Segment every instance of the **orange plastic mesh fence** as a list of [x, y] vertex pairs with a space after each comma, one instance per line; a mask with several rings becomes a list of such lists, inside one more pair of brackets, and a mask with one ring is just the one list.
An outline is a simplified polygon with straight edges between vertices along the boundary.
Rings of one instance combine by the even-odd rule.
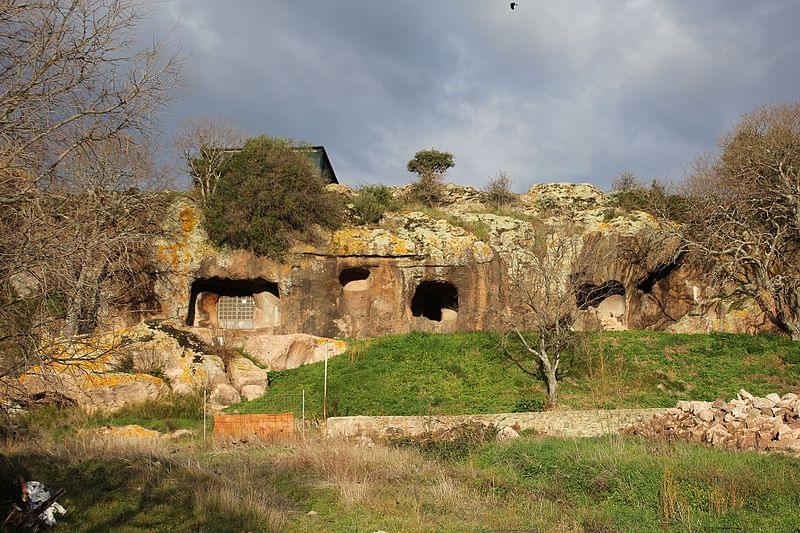
[[238, 438], [252, 436], [263, 438], [271, 438], [291, 436], [295, 431], [294, 414], [290, 412], [277, 414], [223, 414], [214, 416], [214, 434], [216, 438]]

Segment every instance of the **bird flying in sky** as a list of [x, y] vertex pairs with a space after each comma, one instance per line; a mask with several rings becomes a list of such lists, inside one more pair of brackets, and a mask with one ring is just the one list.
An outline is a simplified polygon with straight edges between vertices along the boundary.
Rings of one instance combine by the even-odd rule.
[[511, 2], [510, 5], [511, 10], [515, 10], [515, 9], [518, 4], [515, 2]]

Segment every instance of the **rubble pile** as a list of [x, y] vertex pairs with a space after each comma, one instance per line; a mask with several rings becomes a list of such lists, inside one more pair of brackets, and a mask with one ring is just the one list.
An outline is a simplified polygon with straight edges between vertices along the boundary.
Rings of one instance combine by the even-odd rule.
[[626, 427], [623, 432], [627, 434], [656, 438], [679, 439], [732, 449], [743, 450], [776, 450], [800, 452], [800, 396], [793, 393], [783, 395], [769, 394], [764, 397], [756, 397], [742, 389], [737, 398], [728, 402], [717, 400], [713, 402], [697, 401], [679, 401], [677, 406], [642, 423]]

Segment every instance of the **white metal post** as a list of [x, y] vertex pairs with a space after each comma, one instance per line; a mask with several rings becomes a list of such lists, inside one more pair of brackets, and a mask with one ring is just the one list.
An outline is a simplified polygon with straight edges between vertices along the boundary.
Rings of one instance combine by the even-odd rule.
[[323, 396], [323, 415], [324, 433], [327, 437], [327, 387], [328, 365], [328, 353], [329, 343], [326, 342], [325, 356], [324, 365], [324, 373]]

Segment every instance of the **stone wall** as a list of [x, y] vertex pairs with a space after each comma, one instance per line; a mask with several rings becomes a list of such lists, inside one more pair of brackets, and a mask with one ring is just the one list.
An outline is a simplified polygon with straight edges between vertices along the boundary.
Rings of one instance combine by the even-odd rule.
[[626, 426], [644, 421], [667, 411], [667, 409], [658, 409], [647, 409], [587, 410], [534, 412], [477, 415], [435, 416], [367, 416], [335, 417], [327, 419], [327, 431], [329, 437], [350, 438], [362, 436], [377, 440], [400, 437], [422, 437], [428, 434], [444, 432], [465, 423], [480, 423], [494, 426], [500, 429], [511, 427], [518, 431], [531, 430], [540, 435], [568, 437], [588, 437], [617, 432]]

